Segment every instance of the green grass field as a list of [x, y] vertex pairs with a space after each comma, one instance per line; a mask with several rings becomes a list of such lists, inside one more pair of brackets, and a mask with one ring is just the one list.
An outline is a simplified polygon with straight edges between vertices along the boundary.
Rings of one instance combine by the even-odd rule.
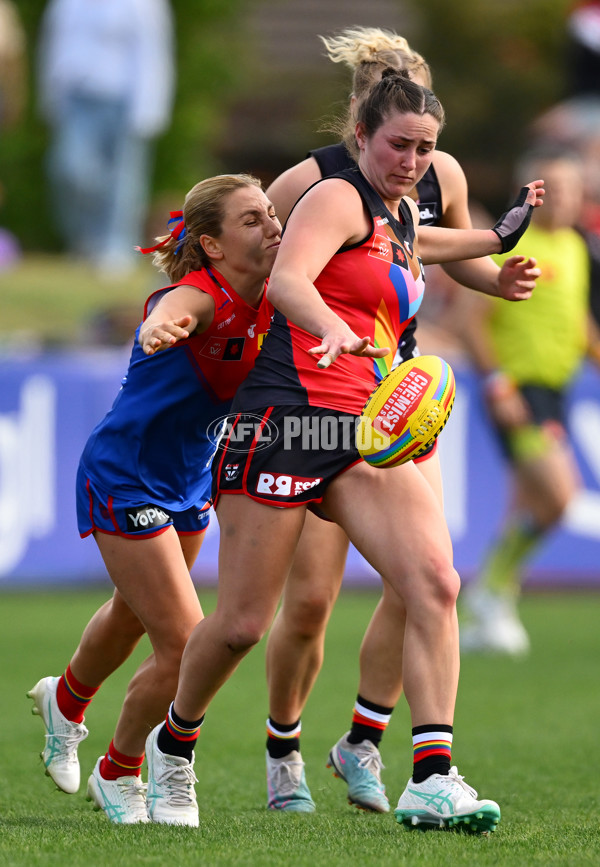
[[[329, 749], [348, 727], [357, 686], [357, 647], [377, 597], [372, 592], [343, 592], [329, 630], [325, 665], [305, 713], [302, 745], [308, 780], [319, 811], [312, 815], [274, 814], [265, 808], [264, 747], [267, 709], [262, 645], [249, 655], [212, 705], [197, 752], [198, 797], [201, 815], [200, 830], [154, 826], [114, 827], [85, 800], [85, 783], [95, 761], [108, 745], [128, 678], [147, 649], [147, 644], [103, 686], [85, 718], [91, 734], [81, 747], [82, 792], [72, 797], [58, 791], [44, 774], [38, 755], [43, 742], [42, 727], [24, 693], [43, 675], [61, 673], [88, 618], [109, 593], [108, 587], [91, 591], [8, 593], [0, 595], [2, 663], [0, 670], [3, 722], [0, 731], [0, 865], [170, 865], [383, 865], [600, 865], [599, 787], [597, 766], [600, 648], [600, 595], [528, 595], [521, 606], [534, 649], [526, 660], [468, 656], [463, 662], [455, 729], [454, 762], [481, 796], [498, 800], [504, 817], [497, 831], [488, 838], [436, 832], [405, 832], [390, 815], [369, 815], [347, 805], [344, 785], [324, 767]], [[405, 703], [399, 703], [383, 742], [384, 776], [392, 803], [398, 798], [410, 773], [410, 724]], [[201, 594], [207, 612], [215, 604], [213, 591]]]

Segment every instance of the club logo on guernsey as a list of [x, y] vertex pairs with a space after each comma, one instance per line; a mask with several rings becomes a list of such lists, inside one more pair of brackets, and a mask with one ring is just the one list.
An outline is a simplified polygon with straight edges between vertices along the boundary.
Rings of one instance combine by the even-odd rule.
[[406, 254], [404, 250], [400, 245], [392, 243], [392, 252], [394, 264], [396, 264], [404, 267], [406, 264]]
[[228, 339], [220, 338], [211, 338], [204, 344], [200, 350], [200, 355], [206, 357], [216, 359], [220, 361], [238, 361], [243, 357], [243, 353], [246, 337], [233, 337]]
[[409, 268], [406, 253], [406, 249], [412, 257], [411, 249], [407, 242], [403, 246], [384, 235], [376, 234], [373, 239], [368, 255], [391, 263], [399, 266], [405, 269]]
[[160, 527], [167, 523], [171, 520], [170, 515], [155, 505], [148, 504], [140, 507], [133, 511], [126, 511], [127, 529], [128, 533], [143, 532]]
[[372, 247], [369, 251], [369, 255], [386, 260], [392, 259], [392, 251], [390, 242], [387, 236], [376, 234], [374, 238], [373, 237]]

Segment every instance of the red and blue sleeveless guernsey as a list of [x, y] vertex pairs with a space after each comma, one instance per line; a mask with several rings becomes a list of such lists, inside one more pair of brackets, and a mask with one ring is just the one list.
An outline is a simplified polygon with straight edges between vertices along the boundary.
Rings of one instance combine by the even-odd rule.
[[325, 303], [360, 337], [368, 336], [374, 346], [390, 348], [390, 353], [381, 360], [342, 354], [326, 371], [317, 368], [317, 358], [308, 354], [309, 349], [319, 344], [318, 339], [289, 321], [277, 310], [260, 355], [252, 372], [238, 392], [233, 407], [236, 412], [277, 405], [308, 405], [334, 409], [358, 415], [373, 389], [392, 367], [396, 346], [407, 324], [415, 315], [421, 303], [425, 286], [423, 268], [414, 244], [415, 234], [411, 210], [405, 202], [401, 202], [398, 217], [392, 214], [358, 169], [348, 169], [321, 180], [318, 184], [329, 184], [332, 178], [343, 179], [355, 187], [371, 217], [371, 231], [361, 242], [340, 249], [330, 260], [314, 282]]
[[215, 447], [215, 422], [229, 411], [234, 394], [251, 369], [270, 325], [273, 309], [265, 293], [257, 310], [247, 304], [217, 271], [204, 269], [189, 274], [178, 283], [153, 293], [145, 304], [144, 319], [162, 295], [180, 285], [192, 286], [213, 297], [215, 305], [214, 319], [208, 329], [151, 356], [145, 355], [138, 342], [139, 326], [136, 333], [127, 373], [111, 409], [90, 435], [79, 463], [89, 479], [104, 493], [156, 504], [168, 510], [183, 511], [210, 497], [210, 466]]

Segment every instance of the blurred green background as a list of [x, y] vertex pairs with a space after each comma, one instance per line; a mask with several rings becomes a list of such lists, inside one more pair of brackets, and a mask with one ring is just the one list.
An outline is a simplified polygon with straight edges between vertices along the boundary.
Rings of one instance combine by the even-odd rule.
[[[354, 25], [384, 26], [402, 33], [431, 64], [435, 89], [446, 109], [448, 122], [439, 145], [459, 159], [465, 169], [473, 196], [495, 213], [506, 205], [511, 165], [526, 141], [528, 126], [536, 116], [567, 95], [567, 49], [565, 23], [569, 0], [373, 0], [367, 3], [350, 0], [171, 0], [176, 22], [178, 84], [172, 127], [158, 142], [153, 185], [153, 212], [161, 214], [178, 205], [183, 194], [202, 177], [221, 171], [252, 171], [267, 182], [278, 173], [303, 157], [309, 148], [330, 142], [332, 137], [318, 131], [324, 120], [345, 107], [350, 87], [349, 71], [326, 60], [318, 37]], [[20, 0], [17, 4], [27, 36], [28, 96], [25, 115], [17, 127], [3, 132], [0, 141], [0, 182], [3, 188], [0, 224], [15, 233], [25, 251], [60, 251], [47, 198], [44, 168], [47, 132], [37, 113], [35, 73], [38, 26], [46, 0]]]

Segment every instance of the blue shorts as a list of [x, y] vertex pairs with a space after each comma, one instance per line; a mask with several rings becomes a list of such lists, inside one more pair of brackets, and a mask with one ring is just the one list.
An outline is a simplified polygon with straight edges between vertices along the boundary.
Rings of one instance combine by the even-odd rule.
[[111, 495], [107, 496], [93, 485], [80, 466], [78, 471], [76, 485], [77, 520], [80, 535], [83, 539], [95, 531], [134, 539], [147, 538], [161, 534], [172, 525], [179, 535], [194, 535], [205, 531], [208, 526], [210, 503], [203, 503], [183, 511], [166, 510], [160, 506], [153, 503], [128, 500]]

